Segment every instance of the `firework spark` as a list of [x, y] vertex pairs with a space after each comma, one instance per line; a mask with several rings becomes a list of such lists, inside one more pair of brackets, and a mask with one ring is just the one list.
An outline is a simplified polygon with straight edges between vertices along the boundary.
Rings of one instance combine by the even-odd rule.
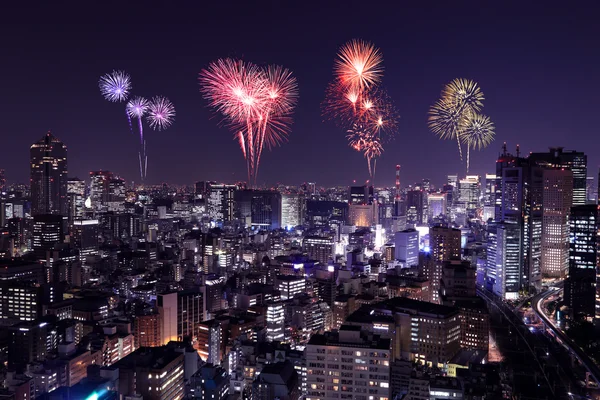
[[114, 72], [102, 76], [99, 81], [99, 87], [102, 95], [108, 100], [112, 102], [120, 102], [125, 100], [128, 98], [131, 87], [131, 83], [130, 76], [126, 73], [122, 71], [112, 71]]
[[475, 113], [469, 113], [463, 120], [458, 136], [461, 142], [467, 145], [467, 173], [469, 169], [470, 159], [470, 148], [479, 150], [486, 147], [494, 140], [495, 132], [495, 128], [493, 123], [488, 116]]
[[361, 40], [355, 39], [342, 46], [339, 51], [335, 66], [335, 73], [342, 84], [346, 87], [361, 91], [368, 89], [378, 84], [381, 79], [383, 71], [382, 63], [383, 59], [380, 51], [371, 43]]
[[148, 110], [150, 105], [147, 99], [142, 97], [138, 96], [129, 101], [126, 106], [126, 110], [128, 114], [131, 118], [140, 118], [144, 116]]
[[156, 96], [149, 102], [147, 119], [150, 126], [153, 129], [161, 131], [169, 127], [173, 122], [175, 115], [175, 109], [173, 105], [166, 97], [160, 96]]
[[230, 59], [219, 59], [200, 72], [199, 82], [201, 87], [200, 91], [207, 100], [210, 106], [222, 114], [225, 122], [234, 131], [247, 164], [249, 183], [255, 185], [262, 152], [265, 145], [270, 148], [281, 144], [286, 138], [290, 130], [291, 117], [298, 98], [298, 88], [296, 80], [290, 71], [280, 66], [273, 66], [263, 69], [251, 63]]
[[352, 40], [341, 47], [334, 65], [334, 81], [327, 86], [325, 100], [322, 105], [324, 115], [346, 129], [347, 137], [350, 147], [357, 151], [363, 152], [368, 161], [370, 179], [374, 178], [376, 158], [383, 153], [383, 142], [394, 135], [397, 124], [397, 114], [388, 95], [380, 86], [383, 74], [383, 58], [381, 52], [373, 44], [360, 40]]
[[458, 135], [461, 123], [468, 114], [478, 112], [483, 106], [484, 95], [477, 83], [468, 79], [458, 78], [445, 85], [442, 91], [440, 99], [430, 108], [429, 112], [428, 125], [431, 131], [439, 136], [443, 139], [457, 140], [459, 154], [462, 161], [462, 149], [460, 140]]

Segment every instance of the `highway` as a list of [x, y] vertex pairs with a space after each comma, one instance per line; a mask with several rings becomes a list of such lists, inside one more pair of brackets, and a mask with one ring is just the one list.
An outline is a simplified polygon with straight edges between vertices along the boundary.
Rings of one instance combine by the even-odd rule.
[[584, 353], [582, 349], [578, 346], [558, 327], [554, 323], [544, 312], [542, 306], [544, 300], [557, 292], [552, 288], [539, 294], [533, 298], [531, 302], [533, 310], [539, 318], [543, 321], [545, 326], [551, 330], [563, 343], [587, 370], [598, 385], [600, 383], [599, 379], [600, 377], [600, 370], [596, 364]]

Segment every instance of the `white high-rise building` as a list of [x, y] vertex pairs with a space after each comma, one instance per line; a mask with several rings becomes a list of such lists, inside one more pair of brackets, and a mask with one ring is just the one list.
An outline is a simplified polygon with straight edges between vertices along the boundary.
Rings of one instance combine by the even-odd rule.
[[390, 374], [391, 340], [361, 331], [361, 327], [344, 325], [337, 331], [313, 335], [306, 347], [305, 353], [307, 370], [306, 383], [307, 392], [305, 400], [321, 400], [338, 398], [355, 399], [390, 400]]
[[295, 227], [303, 223], [304, 211], [303, 213], [304, 205], [304, 199], [301, 195], [297, 194], [284, 193], [282, 196], [282, 217], [281, 226], [287, 228]]
[[267, 329], [267, 333], [266, 335], [267, 341], [283, 341], [284, 337], [284, 308], [282, 302], [275, 302], [268, 305], [267, 306], [266, 325]]
[[395, 233], [395, 258], [402, 263], [404, 267], [409, 267], [418, 265], [419, 247], [419, 234], [417, 230], [413, 229], [409, 229]]
[[542, 274], [552, 277], [564, 277], [568, 271], [569, 249], [569, 213], [573, 203], [573, 171], [565, 169], [546, 169], [543, 174], [543, 210], [542, 229], [541, 262]]

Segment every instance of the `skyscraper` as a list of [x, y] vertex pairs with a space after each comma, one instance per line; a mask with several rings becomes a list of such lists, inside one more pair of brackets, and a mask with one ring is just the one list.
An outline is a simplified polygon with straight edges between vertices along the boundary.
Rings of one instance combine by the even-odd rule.
[[70, 222], [77, 218], [81, 218], [84, 216], [85, 198], [85, 182], [77, 178], [70, 178], [67, 182], [67, 194], [68, 212], [67, 214]]
[[533, 153], [529, 155], [529, 159], [538, 164], [551, 168], [563, 168], [571, 170], [573, 175], [572, 200], [574, 206], [586, 204], [587, 172], [587, 156], [582, 152], [566, 150], [562, 147], [551, 147], [547, 153]]
[[535, 291], [541, 289], [541, 248], [542, 226], [543, 176], [543, 167], [539, 166], [534, 161], [509, 154], [504, 146], [504, 150], [496, 163], [495, 208], [494, 221], [498, 223], [517, 223], [520, 236], [518, 242], [520, 247], [518, 251], [520, 272], [519, 277], [519, 284], [522, 289]]
[[418, 189], [416, 190], [411, 190], [406, 193], [406, 209], [407, 223], [413, 225], [420, 224], [426, 222], [427, 217], [426, 213], [424, 216], [424, 203], [426, 200], [425, 194], [423, 190]]
[[543, 199], [543, 209], [541, 265], [542, 274], [552, 277], [563, 277], [567, 274], [569, 255], [569, 222], [568, 217], [573, 201], [573, 171], [562, 168], [560, 169], [545, 169], [543, 175], [544, 182]]
[[571, 207], [569, 219], [569, 275], [565, 282], [565, 301], [571, 312], [572, 318], [576, 319], [582, 317], [593, 317], [595, 313], [596, 281], [597, 243], [598, 219], [598, 208], [596, 204]]
[[419, 264], [419, 233], [414, 229], [409, 229], [395, 233], [395, 258], [403, 264], [403, 267], [411, 267]]
[[432, 297], [432, 302], [438, 302], [439, 297], [440, 281], [442, 277], [443, 266], [446, 261], [460, 259], [461, 255], [461, 231], [457, 229], [440, 226], [436, 226], [430, 229], [430, 247], [432, 258], [432, 262], [428, 263], [428, 271], [426, 271], [426, 276], [430, 281]]
[[30, 149], [30, 169], [32, 209], [32, 215], [49, 214], [67, 215], [67, 147], [49, 131], [46, 135], [32, 145]]
[[64, 237], [63, 224], [63, 220], [60, 215], [44, 214], [36, 215], [33, 220], [33, 250], [36, 256], [40, 260], [46, 260], [46, 252], [53, 249], [55, 245], [63, 242]]
[[219, 184], [211, 184], [208, 193], [207, 205], [209, 215], [212, 220], [220, 223], [232, 221], [234, 217], [234, 194], [237, 188], [237, 185]]
[[519, 291], [522, 287], [521, 272], [523, 268], [522, 247], [522, 236], [520, 225], [515, 222], [495, 222], [490, 224], [488, 230], [487, 263], [486, 270], [488, 287], [499, 296], [506, 299], [517, 299], [519, 295]]
[[304, 208], [305, 203], [304, 200], [304, 196], [296, 193], [283, 193], [282, 196], [282, 219], [281, 223], [282, 227], [295, 227], [302, 224], [304, 219]]
[[480, 176], [476, 175], [469, 175], [459, 181], [459, 201], [464, 203], [467, 213], [472, 214], [476, 211], [479, 206], [479, 200], [481, 193], [481, 181]]

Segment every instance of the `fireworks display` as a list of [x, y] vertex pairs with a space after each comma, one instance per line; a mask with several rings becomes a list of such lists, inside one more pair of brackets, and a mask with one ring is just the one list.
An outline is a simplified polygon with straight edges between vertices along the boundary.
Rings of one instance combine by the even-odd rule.
[[125, 109], [129, 122], [130, 128], [133, 134], [132, 119], [137, 119], [140, 142], [138, 154], [140, 173], [142, 181], [147, 177], [148, 158], [146, 154], [146, 140], [144, 134], [143, 118], [145, 116], [151, 128], [159, 131], [167, 128], [172, 124], [175, 114], [175, 110], [172, 104], [167, 98], [160, 96], [155, 96], [151, 101], [139, 96], [129, 98], [131, 87], [131, 80], [129, 75], [122, 71], [113, 71], [112, 73], [103, 75], [99, 81], [99, 87], [102, 95], [108, 100], [112, 102], [120, 102], [128, 100]]
[[208, 67], [200, 72], [199, 80], [201, 92], [212, 108], [223, 115], [224, 121], [234, 132], [247, 164], [249, 184], [255, 186], [261, 157], [265, 145], [270, 148], [281, 144], [289, 133], [292, 121], [291, 117], [298, 99], [298, 88], [296, 79], [289, 70], [279, 66], [271, 66], [265, 69], [251, 63], [227, 58], [210, 63]]
[[362, 152], [367, 160], [369, 173], [372, 181], [375, 173], [376, 159], [383, 153], [383, 141], [395, 134], [397, 115], [389, 97], [380, 86], [383, 75], [383, 58], [381, 52], [373, 44], [360, 40], [352, 40], [341, 47], [334, 65], [334, 81], [328, 86], [323, 107], [324, 115], [335, 121], [346, 130], [349, 146], [356, 151]]
[[160, 131], [167, 128], [172, 124], [175, 113], [174, 105], [166, 98], [161, 96], [155, 96], [149, 104], [147, 118], [149, 124], [152, 129], [155, 129]]
[[430, 108], [428, 122], [429, 129], [442, 139], [456, 140], [462, 161], [462, 144], [467, 145], [467, 156], [466, 165], [468, 173], [470, 159], [470, 149], [480, 149], [488, 146], [494, 138], [494, 125], [488, 117], [478, 114], [483, 106], [484, 95], [477, 83], [468, 79], [456, 78], [443, 88], [440, 99]]
[[112, 73], [103, 75], [99, 81], [99, 87], [102, 94], [108, 101], [115, 102], [122, 102], [128, 98], [131, 87], [130, 75], [122, 71], [113, 71]]

